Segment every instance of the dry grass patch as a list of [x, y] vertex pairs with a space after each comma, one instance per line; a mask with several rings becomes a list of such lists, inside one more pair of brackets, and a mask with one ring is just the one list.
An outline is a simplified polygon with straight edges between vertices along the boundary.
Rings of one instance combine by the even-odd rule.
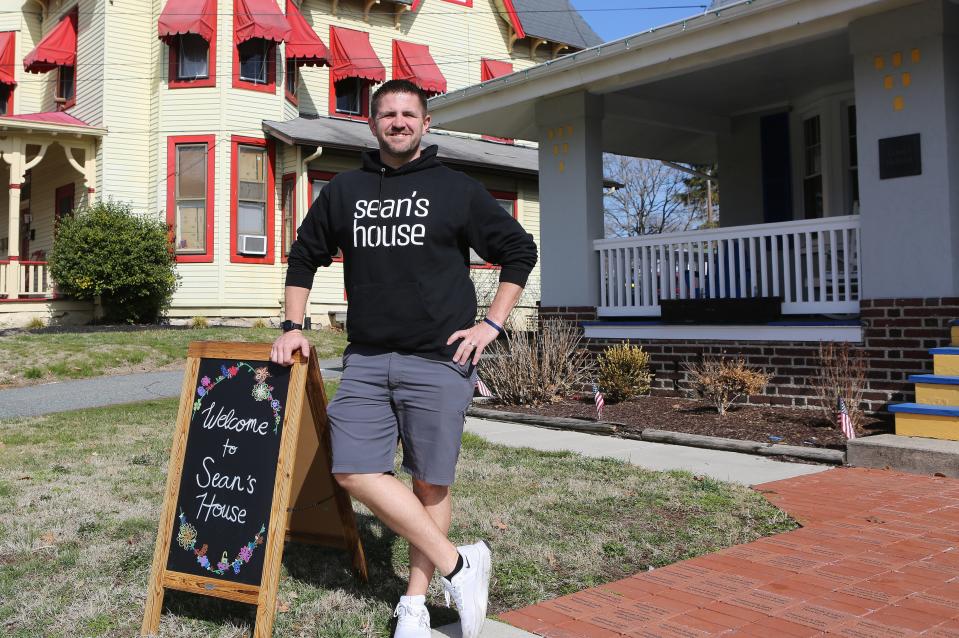
[[[180, 364], [184, 361], [189, 342], [196, 340], [209, 340], [255, 342], [272, 342], [279, 334], [279, 330], [268, 328], [237, 328], [216, 327], [197, 329], [177, 329], [173, 328], [88, 330], [72, 332], [20, 333], [0, 337], [0, 385], [20, 385], [44, 381], [84, 378], [101, 375], [147, 371]], [[317, 330], [304, 333], [315, 346], [321, 359], [340, 356], [346, 344], [345, 333], [329, 330]]]
[[[163, 490], [176, 401], [166, 400], [0, 423], [0, 633], [19, 638], [42, 636], [133, 636], [138, 632]], [[451, 534], [456, 543], [488, 538], [495, 554], [490, 615], [794, 527], [788, 518], [750, 490], [679, 472], [651, 473], [617, 461], [589, 459], [570, 453], [548, 453], [501, 447], [466, 434], [454, 493], [455, 515]], [[371, 584], [363, 587], [353, 577], [344, 553], [291, 543], [286, 548], [279, 592], [281, 607], [274, 635], [333, 638], [388, 637], [391, 610], [404, 587], [408, 546], [357, 504], [358, 523], [368, 556]], [[253, 621], [252, 607], [173, 592], [167, 595], [161, 630], [164, 637], [238, 637], [247, 634]], [[434, 627], [455, 621], [456, 613], [441, 606], [442, 595], [435, 584], [429, 598]]]

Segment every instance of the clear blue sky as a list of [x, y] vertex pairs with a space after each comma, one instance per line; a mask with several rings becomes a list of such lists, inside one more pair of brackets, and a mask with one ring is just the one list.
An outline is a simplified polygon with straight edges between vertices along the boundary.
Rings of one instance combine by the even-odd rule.
[[598, 35], [606, 40], [613, 40], [692, 15], [702, 13], [709, 0], [571, 0], [573, 4]]

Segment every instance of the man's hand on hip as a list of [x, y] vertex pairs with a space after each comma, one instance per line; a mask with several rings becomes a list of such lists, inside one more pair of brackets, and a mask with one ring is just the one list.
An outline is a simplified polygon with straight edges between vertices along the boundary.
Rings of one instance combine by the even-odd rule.
[[273, 344], [271, 351], [271, 361], [278, 364], [285, 365], [292, 365], [293, 361], [293, 353], [300, 349], [304, 358], [308, 358], [309, 354], [310, 344], [300, 330], [292, 330], [279, 336]]
[[474, 365], [479, 363], [482, 352], [486, 346], [497, 338], [499, 332], [483, 321], [469, 329], [456, 331], [447, 340], [448, 346], [458, 339], [462, 340], [453, 358], [456, 363], [463, 364], [470, 360], [471, 352]]

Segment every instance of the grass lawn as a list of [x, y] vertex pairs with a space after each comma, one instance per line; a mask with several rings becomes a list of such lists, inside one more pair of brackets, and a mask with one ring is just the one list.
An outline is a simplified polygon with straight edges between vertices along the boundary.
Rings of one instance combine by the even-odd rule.
[[[0, 633], [19, 638], [46, 636], [134, 636], [139, 630], [165, 478], [177, 400], [158, 401], [0, 422]], [[606, 582], [640, 571], [793, 528], [795, 523], [751, 490], [679, 472], [652, 473], [618, 461], [589, 459], [572, 453], [548, 453], [497, 446], [466, 434], [454, 492], [454, 524], [450, 535], [457, 544], [487, 538], [495, 553], [490, 615]], [[361, 585], [351, 574], [345, 553], [290, 543], [284, 553], [275, 635], [332, 638], [387, 637], [391, 610], [404, 588], [408, 547], [357, 503], [357, 518], [370, 570], [370, 585]], [[161, 627], [162, 636], [247, 636], [253, 620], [253, 607], [169, 591]], [[441, 592], [435, 583], [428, 600], [435, 627], [457, 620], [454, 612], [443, 607]]]
[[[0, 385], [21, 385], [26, 383], [89, 377], [107, 374], [146, 371], [180, 364], [185, 360], [188, 343], [195, 340], [210, 340], [256, 342], [272, 342], [281, 333], [275, 328], [238, 328], [214, 327], [199, 329], [178, 329], [162, 328], [131, 330], [126, 329], [68, 332], [27, 332], [0, 337]], [[313, 330], [305, 333], [315, 346], [320, 357], [327, 358], [339, 356], [346, 344], [345, 333], [328, 330]]]

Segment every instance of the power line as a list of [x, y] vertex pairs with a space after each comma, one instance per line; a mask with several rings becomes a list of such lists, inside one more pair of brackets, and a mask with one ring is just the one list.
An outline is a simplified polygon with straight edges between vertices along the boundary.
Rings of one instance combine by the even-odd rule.
[[[646, 6], [608, 8], [558, 9], [539, 9], [519, 10], [515, 11], [516, 15], [537, 14], [605, 13], [689, 9], [699, 9], [706, 11], [710, 5], [701, 3], [693, 4], [669, 4]], [[418, 10], [410, 15], [414, 17], [424, 15], [456, 15], [460, 16], [464, 14], [501, 15], [501, 11], [472, 8], [430, 11]], [[150, 11], [83, 11], [82, 15], [146, 15], [157, 16], [157, 13]], [[199, 11], [195, 13], [187, 12], [179, 13], [175, 15], [185, 17], [194, 16], [198, 17], [203, 16], [234, 17], [234, 12], [211, 12]], [[0, 10], [0, 14], [7, 14], [11, 13], [36, 15], [42, 17], [42, 12], [26, 10]], [[256, 16], [260, 15], [275, 16], [274, 12], [249, 12], [244, 15]], [[343, 6], [342, 11], [351, 15], [363, 15]]]

